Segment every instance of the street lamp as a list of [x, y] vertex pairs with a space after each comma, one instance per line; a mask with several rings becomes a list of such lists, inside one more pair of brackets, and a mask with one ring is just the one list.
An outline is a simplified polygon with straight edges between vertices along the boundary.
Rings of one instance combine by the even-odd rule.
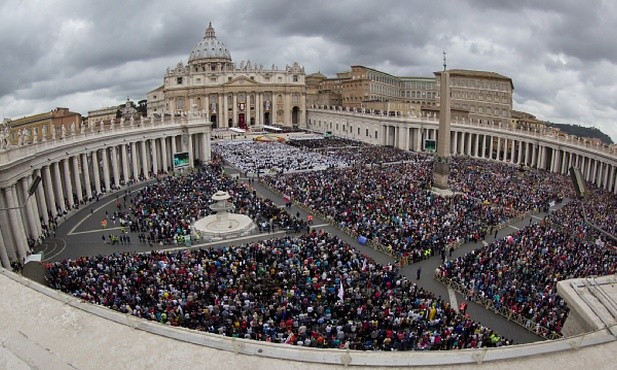
[[37, 176], [31, 185], [28, 190], [28, 194], [25, 200], [20, 204], [14, 207], [8, 207], [0, 208], [0, 211], [16, 209], [20, 209], [24, 207], [26, 204], [28, 200], [35, 192], [39, 185], [42, 180], [41, 176]]
[[581, 174], [579, 169], [575, 167], [571, 167], [569, 170], [570, 176], [575, 189], [577, 198], [579, 201], [581, 206], [584, 222], [584, 223], [588, 225], [597, 231], [614, 241], [617, 241], [617, 237], [605, 231], [595, 224], [588, 220], [583, 200], [586, 194], [585, 186], [584, 181]]

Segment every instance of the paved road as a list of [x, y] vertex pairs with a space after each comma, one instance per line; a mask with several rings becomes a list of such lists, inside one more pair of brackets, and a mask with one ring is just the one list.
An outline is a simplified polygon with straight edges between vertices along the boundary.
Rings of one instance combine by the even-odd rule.
[[[119, 225], [113, 225], [109, 220], [107, 229], [102, 229], [100, 221], [106, 218], [106, 211], [110, 216], [117, 208], [118, 202], [122, 208], [126, 197], [130, 197], [135, 190], [156, 180], [151, 181], [113, 192], [101, 198], [98, 202], [86, 205], [68, 214], [57, 228], [55, 236], [47, 239], [40, 248], [46, 261], [55, 261], [68, 258], [74, 259], [83, 256], [104, 255], [120, 251], [145, 252], [160, 248], [184, 248], [184, 246], [150, 246], [139, 241], [136, 233], [129, 233], [132, 242], [128, 245], [111, 245], [107, 242], [110, 234], [119, 236], [121, 232]], [[468, 306], [467, 313], [475, 320], [517, 343], [530, 343], [544, 339], [497, 314], [471, 302]], [[429, 259], [401, 268], [401, 273], [409, 279], [415, 279], [418, 267], [422, 270], [421, 276], [417, 283], [425, 289], [444, 299], [448, 299], [455, 308], [464, 297], [449, 290], [443, 284], [433, 278], [433, 273], [440, 263], [439, 255]], [[349, 235], [329, 225], [325, 220], [314, 217], [313, 228], [323, 229], [346, 241], [381, 264], [395, 263], [393, 259], [365, 245], [362, 245]], [[234, 245], [286, 235], [284, 231], [272, 233], [263, 233], [221, 242], [199, 244], [191, 247], [217, 247]], [[539, 220], [546, 214], [538, 214], [515, 223], [499, 231], [496, 238], [502, 238], [529, 224]], [[271, 199], [283, 208], [285, 202], [279, 195], [256, 181], [252, 183], [259, 195]], [[463, 245], [453, 252], [453, 259], [494, 240], [494, 235], [489, 235], [485, 241]], [[297, 211], [305, 220], [308, 213], [294, 205], [290, 211], [294, 215]], [[235, 173], [233, 169], [226, 168], [226, 172]]]

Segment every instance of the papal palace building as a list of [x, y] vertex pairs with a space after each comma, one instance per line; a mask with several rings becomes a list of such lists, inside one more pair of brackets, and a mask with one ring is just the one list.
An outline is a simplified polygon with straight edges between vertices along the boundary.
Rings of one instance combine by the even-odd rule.
[[296, 62], [281, 69], [273, 65], [269, 68], [247, 61], [237, 65], [233, 62], [229, 51], [223, 42], [217, 39], [211, 23], [206, 30], [203, 39], [195, 45], [189, 56], [187, 65], [180, 63], [174, 68], [166, 68], [163, 85], [147, 94], [148, 106], [148, 115], [157, 114], [174, 114], [191, 110], [195, 107], [206, 115], [213, 128], [237, 128], [244, 129], [258, 127], [265, 125], [291, 125], [295, 127], [304, 126], [306, 113], [306, 89], [304, 68]]

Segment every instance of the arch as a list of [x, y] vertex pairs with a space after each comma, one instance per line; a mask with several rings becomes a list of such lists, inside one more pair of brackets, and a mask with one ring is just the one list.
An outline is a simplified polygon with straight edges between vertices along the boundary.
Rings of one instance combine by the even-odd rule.
[[298, 127], [300, 118], [300, 109], [298, 106], [294, 106], [292, 109], [292, 126], [294, 127]]

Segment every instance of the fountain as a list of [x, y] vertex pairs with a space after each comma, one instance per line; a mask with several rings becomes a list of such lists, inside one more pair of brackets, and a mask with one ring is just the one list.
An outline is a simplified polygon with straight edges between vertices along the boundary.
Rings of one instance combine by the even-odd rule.
[[232, 213], [234, 206], [229, 200], [231, 197], [227, 191], [218, 191], [210, 197], [215, 202], [208, 207], [215, 213], [196, 221], [194, 225], [194, 230], [206, 241], [213, 241], [226, 239], [249, 235], [256, 229], [256, 224], [248, 216], [240, 214]]

